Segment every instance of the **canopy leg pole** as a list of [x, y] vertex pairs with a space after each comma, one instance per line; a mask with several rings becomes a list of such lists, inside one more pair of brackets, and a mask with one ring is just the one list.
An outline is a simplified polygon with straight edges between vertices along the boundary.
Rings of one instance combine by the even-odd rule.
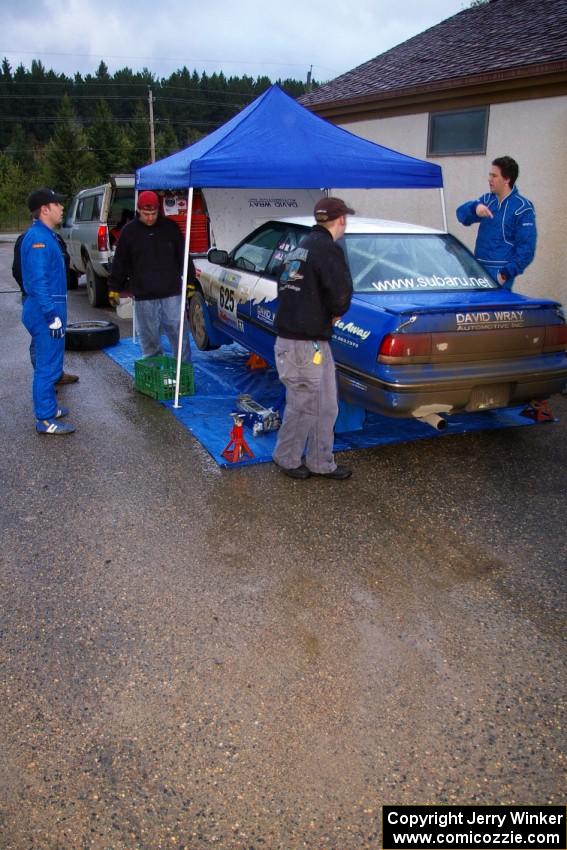
[[191, 226], [193, 197], [193, 186], [188, 189], [187, 212], [187, 224], [186, 228], [182, 283], [182, 290], [178, 345], [176, 371], [176, 378], [174, 408], [180, 408], [179, 399], [180, 378], [185, 314], [187, 295], [187, 280]]
[[444, 189], [442, 186], [440, 189], [441, 204], [443, 220], [443, 229], [446, 234], [448, 231], [447, 222], [446, 209], [445, 202]]

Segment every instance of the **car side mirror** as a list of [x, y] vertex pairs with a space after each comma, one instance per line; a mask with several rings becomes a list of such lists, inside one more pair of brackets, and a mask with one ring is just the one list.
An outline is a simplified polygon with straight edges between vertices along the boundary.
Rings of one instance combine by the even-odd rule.
[[226, 266], [228, 263], [229, 256], [227, 251], [216, 249], [210, 249], [207, 255], [207, 258], [209, 262], [217, 265]]

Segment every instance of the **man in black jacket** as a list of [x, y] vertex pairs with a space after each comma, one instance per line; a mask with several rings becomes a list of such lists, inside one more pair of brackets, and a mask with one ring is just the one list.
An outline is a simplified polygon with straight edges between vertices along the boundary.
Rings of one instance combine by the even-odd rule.
[[275, 323], [278, 335], [275, 346], [276, 365], [280, 379], [286, 388], [286, 406], [273, 457], [274, 461], [286, 475], [301, 481], [314, 475], [340, 480], [350, 477], [351, 469], [336, 464], [333, 455], [334, 427], [338, 412], [335, 366], [330, 344], [333, 323], [349, 309], [353, 288], [352, 279], [343, 251], [335, 242], [345, 233], [347, 214], [355, 213], [340, 198], [323, 198], [315, 205], [314, 214], [317, 223], [288, 256], [278, 287], [278, 306]]
[[[163, 355], [160, 336], [163, 330], [169, 339], [173, 356], [177, 357], [178, 346], [184, 248], [183, 237], [177, 225], [159, 214], [159, 200], [157, 194], [151, 191], [142, 191], [138, 198], [138, 217], [124, 226], [118, 240], [109, 281], [109, 296], [112, 300], [122, 289], [131, 292], [135, 299], [136, 322], [144, 357]], [[187, 323], [184, 318], [182, 360], [188, 363], [191, 359]], [[192, 281], [195, 277], [194, 265], [189, 257], [188, 278]]]

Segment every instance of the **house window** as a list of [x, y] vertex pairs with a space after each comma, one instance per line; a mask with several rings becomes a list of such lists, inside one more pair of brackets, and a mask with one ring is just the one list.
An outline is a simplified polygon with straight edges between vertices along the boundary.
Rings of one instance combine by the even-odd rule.
[[481, 107], [464, 110], [430, 113], [429, 120], [428, 145], [428, 156], [482, 154], [486, 152], [489, 107]]

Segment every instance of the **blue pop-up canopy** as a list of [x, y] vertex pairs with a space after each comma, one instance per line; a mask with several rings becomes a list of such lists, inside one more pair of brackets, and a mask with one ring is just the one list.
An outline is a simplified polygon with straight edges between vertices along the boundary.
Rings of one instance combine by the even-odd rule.
[[[284, 189], [347, 188], [438, 188], [443, 195], [442, 171], [440, 166], [405, 155], [356, 136], [313, 114], [274, 85], [233, 118], [207, 136], [182, 151], [136, 170], [136, 189], [188, 189], [188, 210], [192, 209], [193, 188], [277, 188]], [[186, 232], [182, 298], [177, 368], [175, 407], [179, 407], [179, 391], [182, 344], [191, 221], [189, 216]], [[446, 215], [442, 198], [443, 216], [446, 230]]]
[[313, 114], [274, 85], [234, 117], [209, 135], [181, 151], [136, 171], [136, 186], [137, 190], [152, 189], [263, 187], [294, 188], [441, 188], [443, 184], [441, 166], [399, 153], [356, 136]]

